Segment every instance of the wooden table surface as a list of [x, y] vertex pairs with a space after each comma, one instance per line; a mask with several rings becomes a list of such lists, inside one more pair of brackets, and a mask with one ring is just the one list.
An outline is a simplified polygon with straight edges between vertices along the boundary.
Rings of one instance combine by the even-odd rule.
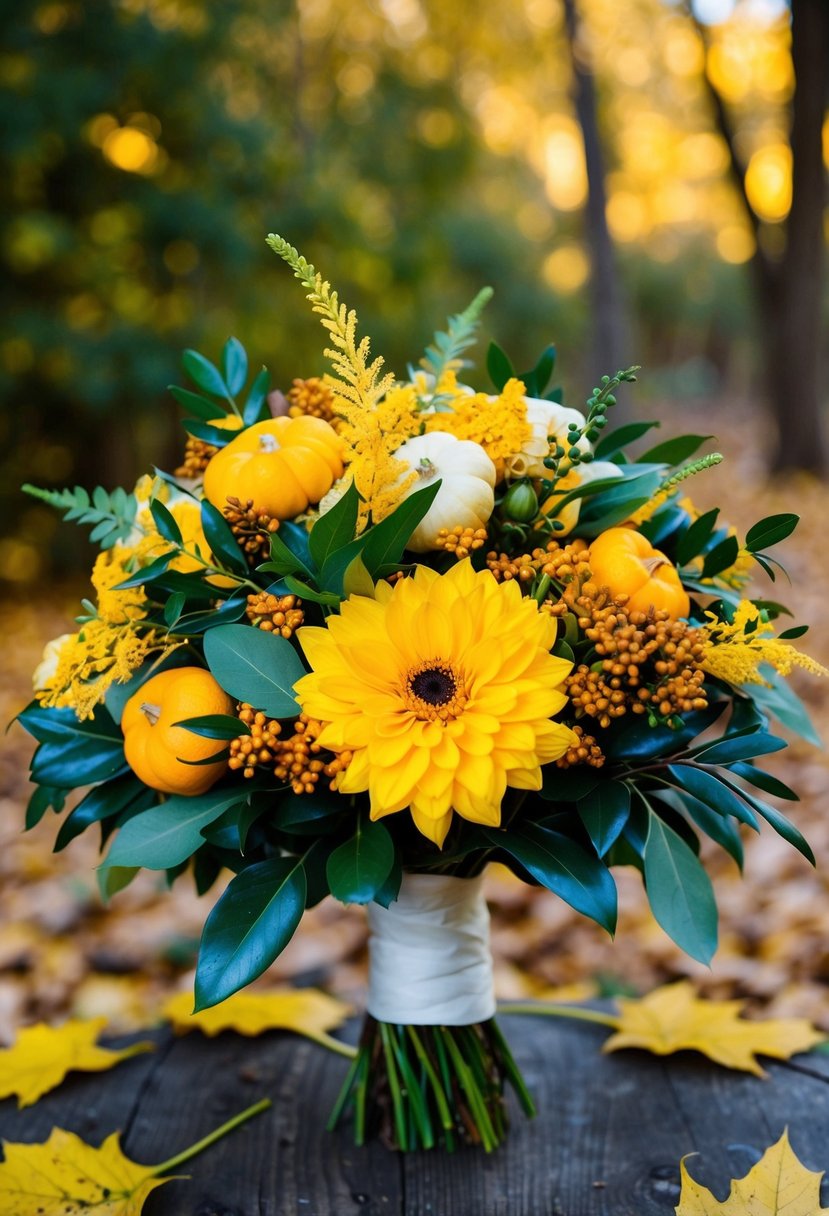
[[[788, 1063], [768, 1063], [768, 1079], [727, 1071], [688, 1052], [664, 1060], [634, 1051], [601, 1056], [602, 1029], [581, 1022], [512, 1016], [501, 1021], [539, 1107], [539, 1117], [529, 1122], [515, 1109], [508, 1144], [490, 1157], [477, 1149], [398, 1155], [375, 1143], [358, 1150], [349, 1142], [349, 1128], [328, 1135], [323, 1127], [347, 1068], [347, 1061], [310, 1042], [277, 1032], [250, 1039], [228, 1034], [208, 1040], [196, 1032], [177, 1039], [165, 1029], [154, 1033], [157, 1051], [128, 1060], [106, 1074], [71, 1074], [61, 1087], [21, 1112], [12, 1099], [0, 1103], [0, 1138], [9, 1141], [41, 1141], [58, 1125], [97, 1145], [111, 1132], [121, 1129], [124, 1152], [141, 1163], [156, 1163], [177, 1153], [253, 1102], [270, 1096], [274, 1106], [185, 1165], [190, 1180], [172, 1181], [149, 1196], [143, 1216], [582, 1216], [669, 1216], [679, 1197], [679, 1159], [694, 1152], [693, 1174], [724, 1199], [730, 1178], [744, 1174], [787, 1125], [794, 1151], [811, 1170], [829, 1169], [829, 1055], [803, 1055]], [[357, 1028], [352, 1023], [345, 1034], [353, 1041]]]

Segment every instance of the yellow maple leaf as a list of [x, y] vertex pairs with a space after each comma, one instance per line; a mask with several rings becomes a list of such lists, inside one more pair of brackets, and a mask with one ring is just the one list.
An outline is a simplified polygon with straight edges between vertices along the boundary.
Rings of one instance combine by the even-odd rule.
[[19, 1109], [32, 1104], [45, 1093], [59, 1085], [70, 1071], [101, 1071], [110, 1069], [121, 1061], [142, 1052], [154, 1050], [154, 1043], [140, 1042], [119, 1050], [110, 1050], [97, 1045], [96, 1040], [108, 1021], [105, 1017], [89, 1020], [71, 1020], [56, 1028], [42, 1023], [21, 1030], [12, 1046], [0, 1052], [0, 1099], [17, 1094]]
[[205, 1149], [246, 1121], [270, 1107], [270, 1099], [263, 1099], [235, 1116], [193, 1145], [166, 1161], [154, 1166], [139, 1165], [126, 1157], [120, 1148], [119, 1133], [113, 1133], [97, 1149], [70, 1132], [55, 1127], [45, 1144], [2, 1143], [4, 1159], [0, 1165], [0, 1212], [5, 1216], [114, 1216], [140, 1216], [145, 1200], [154, 1189], [174, 1178], [162, 1176]]
[[135, 1164], [121, 1152], [118, 1133], [111, 1134], [99, 1148], [92, 1147], [72, 1133], [56, 1128], [44, 1144], [3, 1143], [4, 1160], [0, 1167], [0, 1210], [6, 1216], [31, 1216], [34, 1212], [46, 1216], [133, 1216], [139, 1216], [148, 1194], [171, 1179], [156, 1177], [154, 1168]]
[[738, 1016], [745, 1003], [739, 1000], [721, 1001], [699, 999], [689, 981], [682, 981], [658, 989], [641, 999], [618, 998], [619, 1012], [612, 1020], [616, 1032], [602, 1045], [605, 1052], [628, 1048], [641, 1048], [662, 1056], [681, 1050], [696, 1050], [728, 1068], [747, 1071], [763, 1077], [764, 1073], [756, 1058], [758, 1054], [786, 1060], [798, 1052], [808, 1050], [826, 1038], [805, 1019], [771, 1019], [750, 1022]]
[[724, 1202], [718, 1201], [709, 1190], [695, 1181], [687, 1171], [684, 1158], [681, 1164], [681, 1191], [679, 1203], [675, 1210], [678, 1216], [822, 1216], [829, 1213], [829, 1208], [820, 1206], [819, 1189], [823, 1174], [808, 1170], [800, 1161], [791, 1148], [786, 1130], [779, 1141], [765, 1151], [762, 1157], [742, 1179], [732, 1180], [730, 1194]]
[[304, 1035], [341, 1054], [350, 1056], [354, 1054], [353, 1048], [332, 1038], [327, 1032], [340, 1026], [352, 1011], [350, 1006], [316, 989], [239, 992], [213, 1007], [192, 1014], [193, 999], [191, 994], [185, 992], [170, 998], [164, 1005], [162, 1011], [178, 1033], [198, 1029], [207, 1036], [214, 1036], [227, 1029], [245, 1035], [254, 1036], [269, 1030], [282, 1029]]

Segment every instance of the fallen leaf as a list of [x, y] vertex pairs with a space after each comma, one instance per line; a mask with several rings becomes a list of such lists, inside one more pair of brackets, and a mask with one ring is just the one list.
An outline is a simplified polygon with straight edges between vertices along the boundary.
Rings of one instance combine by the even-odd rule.
[[40, 1144], [2, 1143], [5, 1159], [0, 1166], [0, 1210], [6, 1216], [65, 1216], [139, 1216], [148, 1194], [171, 1179], [157, 1177], [153, 1168], [136, 1164], [121, 1152], [118, 1133], [111, 1134], [99, 1148], [92, 1147], [70, 1132], [54, 1128], [47, 1142]]
[[695, 1181], [688, 1173], [684, 1158], [681, 1164], [682, 1186], [679, 1203], [675, 1210], [677, 1216], [822, 1216], [829, 1213], [829, 1208], [820, 1206], [819, 1189], [823, 1175], [805, 1168], [791, 1148], [786, 1130], [779, 1141], [767, 1150], [745, 1177], [732, 1181], [729, 1196], [724, 1202], [718, 1201], [709, 1190]]
[[282, 1029], [301, 1034], [336, 1050], [346, 1046], [331, 1038], [327, 1032], [340, 1026], [352, 1011], [350, 1006], [316, 989], [303, 989], [236, 993], [218, 1005], [192, 1014], [193, 998], [190, 993], [179, 993], [164, 1004], [162, 1011], [178, 1033], [196, 1029], [211, 1037], [227, 1030], [232, 1030], [243, 1035], [254, 1036], [269, 1030]]
[[111, 1050], [96, 1045], [96, 1040], [107, 1023], [105, 1017], [89, 1020], [69, 1020], [57, 1028], [41, 1023], [21, 1030], [12, 1046], [0, 1052], [0, 1099], [17, 1094], [19, 1109], [32, 1104], [45, 1093], [59, 1085], [70, 1071], [103, 1071], [134, 1055], [155, 1049], [152, 1042], [140, 1042], [119, 1050]]
[[682, 1050], [696, 1050], [728, 1068], [747, 1071], [759, 1076], [765, 1075], [755, 1056], [759, 1054], [781, 1059], [787, 1059], [822, 1042], [826, 1036], [804, 1019], [770, 1019], [762, 1021], [749, 1021], [738, 1017], [745, 1002], [698, 999], [690, 982], [683, 981], [657, 989], [641, 999], [618, 998], [619, 1013], [615, 1019], [616, 1031], [602, 1046], [605, 1052], [628, 1048], [641, 1048], [662, 1056]]
[[145, 1200], [154, 1189], [174, 1178], [161, 1176], [203, 1151], [236, 1128], [271, 1106], [270, 1099], [263, 1099], [233, 1117], [193, 1145], [156, 1166], [141, 1166], [125, 1156], [120, 1148], [119, 1133], [113, 1133], [96, 1149], [72, 1133], [56, 1127], [45, 1144], [3, 1143], [4, 1160], [0, 1165], [0, 1212], [5, 1216], [92, 1216], [140, 1216]]

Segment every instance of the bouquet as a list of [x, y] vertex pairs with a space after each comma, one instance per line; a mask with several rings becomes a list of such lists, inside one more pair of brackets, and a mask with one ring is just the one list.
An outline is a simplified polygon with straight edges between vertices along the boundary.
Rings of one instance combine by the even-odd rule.
[[490, 1151], [506, 1136], [505, 1086], [511, 1085], [528, 1115], [534, 1105], [496, 1021], [482, 876], [490, 860], [553, 892], [612, 933], [616, 917], [615, 866], [639, 869], [657, 922], [691, 956], [707, 963], [716, 948], [717, 918], [713, 889], [698, 856], [701, 834], [742, 862], [741, 828], [758, 830], [762, 820], [813, 861], [800, 831], [765, 798], [797, 796], [755, 761], [784, 747], [772, 721], [809, 737], [809, 718], [785, 679], [795, 667], [823, 671], [792, 644], [805, 627], [777, 630], [782, 604], [747, 594], [754, 568], [776, 577], [769, 549], [793, 531], [797, 515], [763, 518], [741, 539], [711, 510], [701, 513], [686, 494], [688, 481], [721, 462], [717, 453], [697, 457], [701, 436], [681, 436], [629, 454], [655, 422], [607, 428], [619, 387], [635, 379], [635, 367], [602, 378], [580, 413], [548, 388], [556, 356], [552, 347], [524, 374], [493, 344], [486, 361], [494, 392], [476, 391], [463, 380], [487, 290], [443, 330], [404, 380], [387, 373], [330, 285], [281, 237], [268, 242], [296, 273], [328, 335], [331, 374], [272, 392], [265, 369], [248, 382], [247, 355], [236, 338], [226, 343], [219, 368], [193, 350], [182, 361], [195, 387], [170, 390], [186, 412], [182, 466], [143, 477], [133, 491], [27, 489], [91, 529], [101, 548], [75, 632], [51, 642], [35, 677], [35, 696], [18, 720], [36, 739], [27, 827], [81, 786], [87, 791], [59, 825], [55, 849], [97, 824], [102, 840], [101, 890], [111, 897], [144, 866], [176, 878], [189, 869], [201, 893], [226, 869], [234, 875], [205, 922], [195, 980], [196, 1009], [217, 1004], [262, 974], [289, 941], [305, 911], [326, 896], [367, 906], [371, 934], [368, 1014], [331, 1125], [351, 1109], [357, 1143], [376, 1132], [402, 1151], [471, 1141]]

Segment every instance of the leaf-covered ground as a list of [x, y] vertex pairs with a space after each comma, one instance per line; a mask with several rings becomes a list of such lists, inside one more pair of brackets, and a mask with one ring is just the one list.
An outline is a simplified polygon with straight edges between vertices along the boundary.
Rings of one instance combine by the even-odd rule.
[[[829, 816], [826, 811], [829, 764], [825, 753], [799, 743], [768, 762], [770, 768], [801, 793], [802, 802], [789, 808], [819, 858], [817, 872], [769, 829], [747, 841], [746, 874], [742, 881], [732, 862], [712, 847], [708, 853], [721, 911], [721, 944], [711, 971], [682, 956], [651, 919], [637, 874], [617, 871], [622, 913], [615, 942], [548, 893], [527, 888], [494, 867], [489, 882], [499, 996], [514, 999], [559, 988], [568, 999], [615, 990], [645, 991], [669, 979], [689, 975], [709, 996], [742, 996], [778, 1015], [804, 1015], [829, 1030]], [[170, 892], [155, 874], [145, 874], [103, 910], [95, 885], [96, 846], [91, 833], [56, 856], [50, 853], [56, 824], [51, 814], [33, 833], [21, 834], [30, 739], [14, 726], [0, 744], [0, 1041], [9, 1041], [16, 1026], [26, 1021], [106, 1015], [119, 1028], [148, 1024], [171, 992], [190, 987], [198, 937], [214, 894], [198, 900], [185, 877]], [[700, 477], [688, 489], [700, 507], [722, 506], [722, 515], [743, 532], [760, 516], [793, 509], [804, 517], [780, 553], [793, 579], [766, 590], [814, 628], [798, 645], [829, 665], [827, 528], [829, 488], [806, 477], [769, 484], [764, 476], [755, 421], [745, 413], [698, 409], [692, 426], [717, 433], [728, 464]], [[306, 917], [296, 937], [264, 980], [315, 983], [359, 1004], [365, 972], [364, 916], [329, 899]], [[29, 699], [31, 673], [47, 640], [67, 629], [85, 588], [78, 586], [38, 595], [34, 606], [23, 592], [0, 602], [0, 629], [5, 640], [0, 715], [5, 724]], [[829, 739], [829, 682], [798, 675], [795, 680], [823, 737]], [[691, 428], [687, 416], [666, 419], [666, 433]]]

